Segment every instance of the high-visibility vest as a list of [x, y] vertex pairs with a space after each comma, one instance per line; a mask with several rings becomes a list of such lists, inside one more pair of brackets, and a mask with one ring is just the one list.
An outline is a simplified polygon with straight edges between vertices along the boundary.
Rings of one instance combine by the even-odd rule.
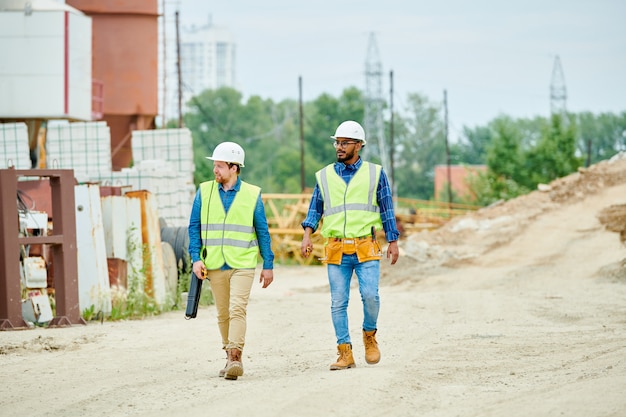
[[201, 233], [202, 245], [201, 252], [206, 268], [212, 270], [221, 268], [226, 262], [233, 269], [255, 268], [258, 260], [258, 241], [253, 224], [254, 212], [260, 193], [260, 188], [242, 181], [240, 188], [226, 214], [219, 192], [218, 185], [215, 181], [208, 181], [200, 184], [202, 202], [201, 215]]
[[317, 183], [324, 201], [323, 223], [321, 230], [322, 236], [339, 238], [350, 237], [361, 237], [370, 235], [372, 225], [379, 229], [383, 227], [380, 216], [380, 208], [376, 200], [376, 193], [382, 166], [368, 162], [364, 162], [347, 185], [341, 176], [337, 174], [334, 168], [334, 164], [330, 164], [316, 173]]

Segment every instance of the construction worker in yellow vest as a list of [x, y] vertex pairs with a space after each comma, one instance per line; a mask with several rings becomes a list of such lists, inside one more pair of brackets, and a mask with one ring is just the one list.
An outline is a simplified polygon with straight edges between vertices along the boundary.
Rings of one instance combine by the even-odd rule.
[[232, 142], [223, 142], [218, 145], [208, 159], [213, 160], [213, 172], [216, 180], [201, 183], [194, 200], [189, 225], [189, 251], [193, 264], [193, 271], [196, 276], [209, 281], [216, 307], [218, 326], [222, 341], [222, 347], [227, 353], [227, 364], [217, 375], [233, 381], [243, 374], [242, 353], [245, 342], [247, 307], [257, 264], [259, 251], [264, 262], [259, 281], [264, 289], [273, 282], [273, 265], [274, 255], [271, 248], [271, 240], [260, 188], [239, 179], [240, 170], [244, 165], [245, 152], [241, 146]]
[[340, 124], [332, 137], [338, 161], [316, 172], [316, 182], [306, 218], [301, 224], [304, 230], [300, 253], [307, 258], [312, 252], [311, 234], [316, 231], [323, 215], [321, 234], [326, 239], [324, 263], [326, 263], [331, 295], [331, 315], [337, 341], [338, 360], [330, 366], [330, 370], [348, 369], [356, 366], [352, 351], [352, 344], [349, 332], [347, 312], [352, 274], [356, 272], [363, 308], [362, 332], [366, 361], [369, 365], [380, 362], [381, 355], [376, 337], [380, 301], [378, 292], [380, 273], [380, 262], [383, 252], [376, 235], [377, 230], [383, 229], [388, 245], [386, 256], [394, 264], [398, 261], [399, 251], [397, 243], [399, 236], [394, 213], [391, 189], [385, 173], [380, 165], [364, 161], [359, 157], [359, 152], [366, 144], [365, 133], [361, 125], [354, 121], [346, 121]]

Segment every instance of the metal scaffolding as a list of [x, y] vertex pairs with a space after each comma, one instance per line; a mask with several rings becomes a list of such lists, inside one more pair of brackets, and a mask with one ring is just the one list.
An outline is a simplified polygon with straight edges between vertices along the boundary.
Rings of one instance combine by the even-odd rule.
[[365, 91], [364, 126], [366, 134], [367, 145], [364, 149], [364, 158], [375, 161], [379, 159], [385, 171], [389, 172], [389, 161], [384, 132], [384, 125], [383, 112], [385, 101], [383, 98], [383, 91], [382, 87], [383, 77], [382, 63], [380, 59], [375, 34], [372, 32], [369, 37], [367, 56], [365, 64], [365, 80], [366, 87]]
[[559, 56], [557, 55], [554, 62], [550, 87], [550, 106], [552, 115], [559, 115], [563, 116], [563, 120], [565, 120], [566, 110], [567, 91], [563, 72]]

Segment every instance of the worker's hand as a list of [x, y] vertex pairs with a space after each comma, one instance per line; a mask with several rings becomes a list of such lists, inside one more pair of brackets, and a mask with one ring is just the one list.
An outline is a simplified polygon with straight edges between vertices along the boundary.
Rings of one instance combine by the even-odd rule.
[[[193, 263], [192, 268], [193, 273], [200, 279], [203, 280], [206, 278], [206, 268], [203, 261], [201, 260], [200, 260]], [[203, 271], [205, 272], [203, 275]]]
[[260, 281], [262, 284], [262, 288], [265, 288], [269, 286], [273, 281], [273, 270], [269, 269], [264, 269], [261, 271], [259, 283]]
[[391, 259], [391, 265], [395, 264], [397, 262], [399, 255], [399, 251], [397, 243], [397, 241], [393, 241], [389, 243], [387, 250], [387, 259]]
[[312, 253], [313, 247], [309, 234], [305, 233], [303, 237], [302, 243], [301, 246], [301, 253], [304, 258], [308, 258], [308, 256]]

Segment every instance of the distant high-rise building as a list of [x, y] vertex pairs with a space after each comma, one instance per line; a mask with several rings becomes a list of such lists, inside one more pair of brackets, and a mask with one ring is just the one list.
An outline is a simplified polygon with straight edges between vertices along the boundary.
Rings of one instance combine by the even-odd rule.
[[[186, 105], [192, 97], [200, 94], [207, 89], [217, 89], [223, 86], [237, 88], [236, 79], [236, 46], [233, 35], [227, 28], [213, 25], [210, 17], [207, 25], [199, 26], [186, 26], [179, 22], [180, 56], [181, 89], [182, 95], [182, 112], [185, 113], [190, 107]], [[161, 116], [164, 120], [178, 119], [178, 100], [179, 90], [177, 60], [176, 33], [175, 18], [166, 16], [165, 20], [166, 30], [166, 41], [162, 43], [167, 45], [165, 53], [165, 66], [161, 91], [162, 95]]]

